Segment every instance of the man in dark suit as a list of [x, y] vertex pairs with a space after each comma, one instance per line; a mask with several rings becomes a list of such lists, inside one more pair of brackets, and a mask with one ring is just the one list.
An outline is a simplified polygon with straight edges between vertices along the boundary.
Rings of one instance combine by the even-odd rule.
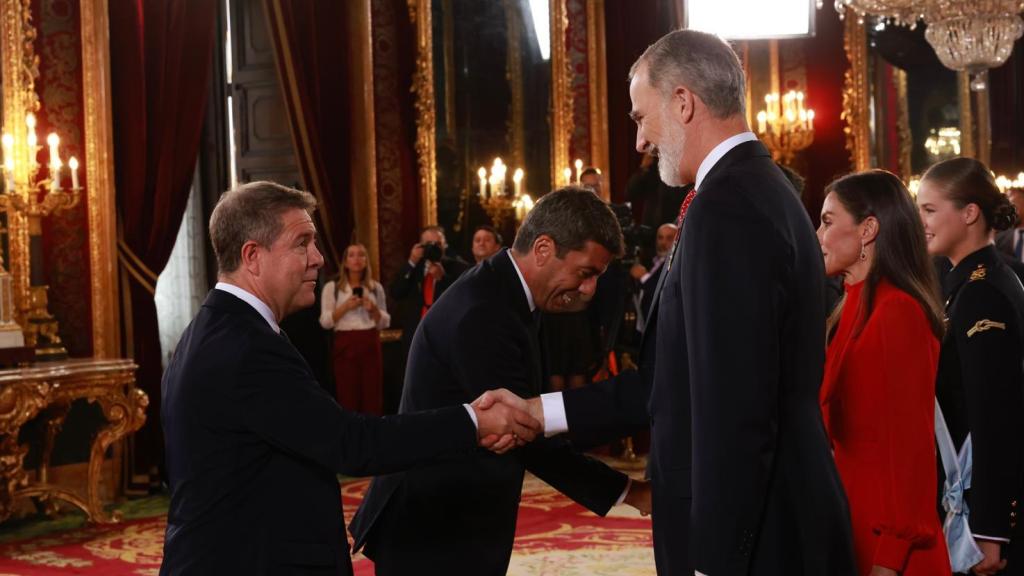
[[[388, 473], [473, 451], [478, 441], [500, 451], [510, 447], [517, 437], [532, 437], [533, 418], [505, 406], [484, 411], [470, 406], [445, 405], [428, 412], [388, 418], [368, 417], [344, 411], [316, 382], [309, 367], [278, 326], [280, 319], [313, 303], [316, 276], [324, 261], [314, 241], [316, 232], [310, 214], [316, 204], [311, 194], [260, 181], [224, 193], [210, 218], [210, 234], [218, 262], [219, 282], [183, 335], [162, 382], [162, 418], [171, 495], [161, 575], [247, 574], [352, 574], [352, 568], [345, 533], [337, 474], [362, 475]], [[496, 434], [509, 434], [495, 444]]]
[[649, 405], [652, 444], [648, 471], [652, 479], [655, 552], [659, 575], [756, 575], [850, 576], [856, 573], [846, 499], [832, 460], [817, 399], [824, 359], [822, 256], [809, 219], [790, 184], [746, 125], [744, 109], [744, 74], [734, 51], [716, 36], [683, 29], [669, 34], [650, 47], [632, 67], [630, 90], [639, 151], [658, 150], [660, 175], [669, 186], [693, 182], [696, 190], [681, 204], [682, 235], [669, 259], [655, 303], [656, 335], [644, 334], [639, 377], [622, 378], [528, 403], [545, 421], [546, 434], [568, 429], [570, 434], [591, 440], [614, 431], [625, 433], [644, 416], [640, 400], [651, 382]]
[[[427, 314], [417, 330], [410, 355], [400, 413], [458, 404], [492, 387], [508, 387], [523, 396], [537, 396], [543, 383], [535, 314], [581, 310], [613, 255], [622, 252], [622, 236], [611, 209], [590, 191], [569, 187], [544, 196], [530, 212], [519, 231], [511, 251], [503, 250], [466, 273]], [[561, 438], [535, 442], [511, 454], [448, 461], [431, 467], [375, 478], [352, 524], [356, 550], [365, 541], [365, 554], [376, 562], [376, 575], [432, 574], [505, 575], [511, 555], [524, 473], [526, 469], [601, 516], [619, 501], [636, 497], [624, 475], [576, 452]]]
[[653, 304], [654, 293], [661, 275], [662, 269], [674, 244], [678, 229], [674, 223], [666, 223], [658, 227], [656, 231], [656, 253], [649, 270], [640, 263], [635, 264], [631, 271], [632, 277], [638, 282], [639, 288], [637, 292], [637, 331], [642, 333]]
[[[449, 257], [446, 252], [448, 248], [444, 230], [441, 226], [426, 226], [420, 233], [420, 242], [411, 247], [409, 258], [399, 271], [389, 288], [389, 296], [400, 305], [400, 324], [402, 329], [401, 346], [403, 363], [407, 358], [413, 337], [421, 319], [444, 292], [470, 266], [458, 257]], [[401, 389], [384, 389], [385, 413], [394, 413], [402, 393]]]

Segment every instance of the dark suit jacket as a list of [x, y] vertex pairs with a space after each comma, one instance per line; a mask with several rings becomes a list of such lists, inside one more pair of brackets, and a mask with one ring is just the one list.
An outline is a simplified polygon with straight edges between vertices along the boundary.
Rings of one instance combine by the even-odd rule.
[[[401, 326], [403, 330], [403, 350], [408, 351], [412, 338], [419, 323], [423, 306], [423, 285], [425, 260], [421, 260], [416, 266], [412, 266], [409, 262], [405, 262], [390, 286], [389, 294], [392, 299], [402, 303]], [[457, 280], [461, 274], [469, 268], [468, 264], [457, 258], [443, 257], [441, 263], [445, 270], [445, 275], [435, 284], [434, 293], [435, 304], [450, 285]]]
[[[810, 221], [790, 185], [761, 143], [747, 142], [732, 149], [710, 170], [690, 208], [672, 266], [667, 270], [653, 314], [657, 316], [656, 336], [645, 333], [643, 346], [656, 349], [641, 352], [641, 376], [564, 394], [570, 434], [595, 435], [597, 424], [585, 420], [608, 421], [621, 430], [638, 421], [637, 398], [651, 384], [649, 407], [652, 441], [649, 469], [654, 491], [654, 536], [660, 575], [692, 574], [694, 569], [714, 576], [786, 574], [791, 575], [853, 575], [855, 571], [847, 504], [826, 440], [817, 398], [822, 376], [824, 355], [822, 257]], [[644, 376], [644, 354], [654, 359], [651, 380]]]
[[[505, 575], [512, 549], [524, 471], [528, 470], [596, 513], [605, 514], [625, 489], [626, 477], [601, 463], [572, 451], [563, 439], [540, 440], [502, 456], [486, 454], [415, 471], [376, 477], [351, 526], [357, 548], [366, 541], [365, 554], [377, 562], [377, 575], [423, 573]], [[536, 396], [541, 388], [541, 367], [537, 331], [522, 284], [505, 249], [463, 275], [425, 317], [416, 334], [410, 355], [400, 412], [442, 407], [470, 401], [487, 389], [504, 387], [523, 397]]]
[[359, 476], [399, 471], [441, 455], [473, 451], [477, 435], [468, 413], [460, 406], [409, 416], [378, 418], [346, 412], [318, 385], [301, 354], [247, 303], [226, 292], [214, 289], [184, 334], [162, 381], [162, 418], [171, 495], [161, 575], [263, 574], [352, 574], [336, 474]]

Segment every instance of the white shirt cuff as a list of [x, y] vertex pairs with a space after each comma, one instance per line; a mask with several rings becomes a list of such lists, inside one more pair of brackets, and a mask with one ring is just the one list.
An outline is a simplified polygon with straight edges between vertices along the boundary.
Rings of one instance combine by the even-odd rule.
[[543, 412], [545, 437], [551, 437], [569, 431], [564, 405], [564, 400], [561, 392], [541, 394]]
[[630, 489], [632, 484], [632, 479], [627, 477], [627, 483], [623, 491], [618, 499], [615, 504], [616, 506], [623, 503]]
[[473, 423], [476, 430], [479, 431], [479, 424], [475, 412], [472, 407], [468, 404], [462, 404], [467, 411]]

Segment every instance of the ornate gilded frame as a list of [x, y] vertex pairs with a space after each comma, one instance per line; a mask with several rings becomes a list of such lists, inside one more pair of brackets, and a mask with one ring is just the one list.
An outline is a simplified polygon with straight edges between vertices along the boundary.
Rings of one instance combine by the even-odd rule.
[[[415, 148], [418, 156], [421, 205], [421, 223], [426, 226], [437, 222], [437, 178], [435, 137], [437, 124], [434, 85], [431, 0], [407, 0], [410, 17], [416, 30], [417, 54], [412, 89], [416, 96], [416, 139]], [[570, 87], [571, 71], [566, 53], [565, 34], [568, 24], [566, 0], [550, 0], [551, 32], [552, 98], [551, 183], [559, 183], [560, 169], [570, 165], [569, 148], [573, 125], [573, 99]], [[590, 62], [591, 71], [596, 66], [600, 71], [601, 87], [591, 87], [592, 101], [599, 103], [591, 108], [591, 128], [598, 124], [600, 128], [592, 140], [599, 141], [601, 148], [592, 145], [593, 158], [607, 167], [607, 153], [606, 94], [603, 69], [604, 51], [603, 0], [588, 0], [588, 23], [599, 19], [601, 25], [594, 24], [600, 31], [600, 39], [593, 38], [594, 47], [600, 47], [600, 62]], [[600, 98], [592, 99], [598, 89]]]
[[[116, 226], [110, 75], [108, 0], [80, 0], [82, 77], [83, 82], [86, 190], [88, 209], [93, 355], [100, 358], [114, 358], [120, 355], [119, 309], [117, 304], [118, 278], [115, 264]], [[38, 71], [38, 59], [32, 46], [37, 33], [32, 21], [31, 0], [0, 0], [0, 48], [2, 52], [3, 124], [18, 142], [25, 138], [24, 114], [39, 109], [39, 100], [34, 84]], [[27, 218], [20, 214], [9, 214], [10, 267], [13, 278], [16, 310], [22, 311], [28, 307], [29, 259]]]
[[89, 226], [94, 356], [101, 358], [115, 358], [121, 356], [118, 298], [118, 273], [116, 263], [116, 218], [113, 134], [108, 7], [108, 0], [81, 0], [82, 61], [85, 122], [86, 172], [88, 186]]

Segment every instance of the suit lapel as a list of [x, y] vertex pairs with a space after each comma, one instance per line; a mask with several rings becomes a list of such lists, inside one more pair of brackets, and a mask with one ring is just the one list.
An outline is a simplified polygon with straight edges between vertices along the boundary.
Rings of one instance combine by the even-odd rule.
[[510, 252], [506, 249], [491, 257], [490, 262], [498, 276], [499, 289], [504, 295], [504, 299], [508, 306], [515, 310], [525, 327], [532, 360], [530, 368], [532, 377], [530, 384], [531, 391], [536, 395], [542, 391], [543, 363], [542, 348], [539, 336], [541, 323], [539, 309], [532, 312], [529, 308], [529, 304], [518, 273], [513, 265]]

